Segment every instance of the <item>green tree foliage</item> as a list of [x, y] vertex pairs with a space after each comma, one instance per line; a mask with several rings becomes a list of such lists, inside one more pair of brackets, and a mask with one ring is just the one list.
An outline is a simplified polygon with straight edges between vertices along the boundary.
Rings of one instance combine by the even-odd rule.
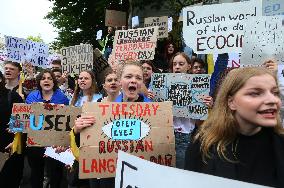
[[100, 29], [104, 28], [104, 21], [105, 7], [107, 6], [107, 2], [104, 0], [50, 0], [53, 4], [52, 12], [51, 10], [46, 17], [57, 30], [59, 35], [56, 41], [52, 45], [53, 48], [60, 48], [64, 46], [77, 45], [81, 43], [88, 43], [97, 46], [96, 36], [96, 32]]
[[35, 42], [39, 42], [44, 43], [43, 38], [42, 40], [41, 35], [37, 35], [39, 36], [28, 36], [27, 39]]

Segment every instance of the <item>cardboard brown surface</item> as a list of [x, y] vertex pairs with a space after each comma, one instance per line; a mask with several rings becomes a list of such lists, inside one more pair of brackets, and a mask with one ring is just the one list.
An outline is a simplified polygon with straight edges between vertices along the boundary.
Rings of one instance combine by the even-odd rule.
[[41, 130], [35, 130], [31, 127], [28, 131], [28, 135], [27, 146], [38, 146], [40, 147], [56, 145], [59, 146], [70, 146], [70, 140], [69, 133], [74, 125], [75, 120], [81, 113], [81, 108], [71, 106], [55, 105], [50, 104], [46, 103], [32, 103], [32, 111], [34, 115], [35, 119], [35, 126], [38, 126], [39, 124], [40, 115], [44, 115], [44, 119], [43, 124]]
[[[172, 104], [171, 102], [165, 102], [161, 103], [85, 103], [82, 108], [82, 116], [87, 115], [93, 115], [96, 119], [95, 125], [83, 130], [80, 135], [80, 154], [79, 158], [80, 162], [80, 178], [91, 178], [114, 177], [116, 159], [118, 150], [120, 149], [137, 156], [143, 156], [145, 159], [170, 166], [175, 166], [175, 145], [173, 127]], [[167, 159], [167, 163], [162, 161], [166, 157]]]
[[105, 20], [105, 26], [110, 26], [114, 27], [118, 26], [118, 27], [122, 26], [126, 26], [126, 12], [118, 11], [114, 10], [110, 10], [106, 9]]
[[8, 153], [4, 153], [0, 152], [0, 173], [3, 167], [4, 167], [5, 163], [8, 159], [9, 158], [9, 154]]
[[168, 16], [164, 16], [160, 17], [149, 17], [144, 19], [144, 27], [148, 27], [157, 26], [159, 27], [158, 32], [158, 38], [167, 38], [168, 36]]

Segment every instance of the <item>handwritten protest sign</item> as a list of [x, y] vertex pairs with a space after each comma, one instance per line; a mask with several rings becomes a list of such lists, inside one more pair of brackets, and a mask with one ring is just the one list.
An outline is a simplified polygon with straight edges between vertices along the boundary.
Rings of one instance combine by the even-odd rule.
[[160, 27], [158, 29], [158, 38], [164, 38], [168, 37], [168, 16], [164, 16], [160, 17], [149, 17], [144, 19], [144, 27], [151, 27], [156, 26]]
[[241, 52], [244, 30], [246, 21], [254, 17], [261, 16], [262, 12], [260, 0], [253, 0], [245, 2], [230, 3], [200, 6], [186, 7], [183, 10], [183, 37], [187, 46], [190, 46], [197, 54], [222, 53], [237, 52]]
[[93, 67], [93, 49], [91, 45], [87, 44], [81, 44], [83, 45], [78, 45], [67, 47], [61, 49], [62, 59], [62, 70], [63, 72], [66, 71], [70, 73], [78, 74], [83, 71], [86, 70], [91, 70]]
[[115, 59], [120, 60], [150, 60], [154, 59], [156, 45], [158, 32], [158, 27], [149, 27], [145, 28], [132, 29], [124, 30], [118, 30], [115, 32], [114, 43], [114, 53]]
[[0, 152], [0, 173], [3, 167], [4, 167], [5, 163], [8, 159], [9, 158], [9, 154], [8, 153], [4, 153]]
[[30, 40], [14, 37], [9, 36], [5, 36], [5, 45], [7, 52], [7, 60], [15, 62], [22, 63], [26, 61], [32, 63], [32, 65], [36, 66], [45, 67], [43, 68], [48, 67], [48, 51], [49, 49], [47, 45], [43, 43], [35, 42]]
[[270, 59], [274, 59], [280, 64], [284, 64], [284, 26], [281, 17], [276, 17], [270, 16], [268, 17], [263, 17], [259, 19], [255, 19], [248, 21], [245, 33], [245, 41], [243, 47], [241, 58], [241, 65], [258, 65], [262, 64], [265, 60]]
[[44, 103], [45, 104], [39, 103], [34, 103], [30, 106], [33, 113], [30, 114], [30, 127], [27, 131], [28, 135], [28, 146], [41, 146], [39, 147], [56, 145], [57, 146], [69, 146], [70, 142], [69, 133], [74, 124], [75, 120], [81, 113], [81, 108], [70, 106], [66, 106]]
[[70, 148], [65, 151], [60, 153], [56, 153], [54, 148], [51, 147], [47, 147], [44, 154], [48, 156], [65, 164], [71, 166], [73, 165], [75, 158], [72, 153], [72, 152]]
[[7, 58], [7, 54], [6, 50], [2, 49], [0, 49], [0, 63], [6, 60]]
[[175, 168], [172, 168], [156, 164], [131, 155], [123, 152], [119, 150], [118, 156], [116, 173], [115, 184], [115, 188], [151, 188], [155, 187], [170, 188], [176, 187], [177, 188], [185, 187], [202, 188], [219, 188], [223, 187], [238, 188], [263, 188], [266, 186], [262, 186], [229, 179], [219, 177], [205, 174], [188, 171]]
[[[25, 132], [25, 134], [28, 128], [29, 128], [30, 122], [31, 104], [19, 103], [14, 103], [13, 106], [12, 111], [12, 115], [9, 124], [9, 129], [13, 132]], [[13, 121], [14, 119], [14, 123]]]
[[79, 161], [79, 177], [83, 179], [88, 178], [93, 178], [114, 177], [115, 175], [116, 160], [118, 149], [157, 163], [169, 166], [175, 166], [175, 153], [174, 140], [173, 125], [172, 106], [171, 102], [157, 103], [140, 103], [85, 103], [82, 109], [83, 115], [93, 115], [96, 119], [96, 125], [83, 130], [80, 135], [80, 145], [81, 143]]
[[107, 8], [105, 16], [105, 26], [111, 26], [115, 27], [124, 26], [126, 25], [126, 12], [119, 11], [113, 10], [108, 10]]
[[110, 65], [109, 65], [108, 61], [105, 60], [102, 54], [99, 49], [96, 48], [94, 51], [94, 64], [93, 62], [94, 67], [93, 70], [95, 74], [97, 84], [99, 87], [103, 85], [101, 84], [104, 84], [104, 80], [106, 73], [110, 71], [111, 69]]
[[284, 15], [284, 1], [282, 0], [262, 0], [263, 11], [263, 15], [266, 16], [267, 16]]
[[209, 95], [210, 85], [210, 75], [202, 74], [180, 74], [162, 73], [164, 74], [158, 73], [153, 73], [151, 78], [152, 90], [155, 95], [154, 100], [158, 102], [165, 101], [173, 101], [173, 115], [177, 117], [185, 117], [195, 119], [200, 119], [202, 120], [207, 119], [208, 113], [208, 108], [202, 101], [202, 97], [205, 95]]

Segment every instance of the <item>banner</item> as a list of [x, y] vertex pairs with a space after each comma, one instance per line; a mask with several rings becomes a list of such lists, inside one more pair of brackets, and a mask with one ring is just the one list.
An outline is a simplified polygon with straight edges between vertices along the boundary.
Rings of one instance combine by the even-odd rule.
[[92, 115], [95, 117], [96, 121], [95, 125], [85, 129], [80, 134], [80, 145], [79, 168], [79, 179], [94, 178], [99, 178], [114, 177], [115, 173], [117, 154], [118, 150], [122, 150], [150, 161], [169, 166], [175, 166], [175, 145], [173, 129], [173, 125], [172, 106], [171, 102], [157, 103], [127, 103], [84, 103], [82, 110], [82, 116], [87, 115]]
[[62, 72], [68, 71], [66, 72], [70, 73], [78, 74], [81, 72], [85, 70], [91, 70], [93, 67], [93, 50], [92, 45], [88, 44], [80, 44], [82, 45], [77, 45], [63, 48], [61, 49], [62, 59]]
[[48, 67], [48, 51], [49, 49], [47, 45], [43, 43], [35, 42], [25, 39], [14, 37], [9, 36], [5, 36], [5, 45], [7, 52], [7, 60], [15, 62], [22, 63], [26, 61], [31, 63], [32, 65], [41, 67], [46, 68]]
[[203, 120], [207, 119], [208, 113], [208, 107], [201, 101], [203, 101], [202, 97], [205, 95], [209, 95], [210, 87], [210, 75], [204, 74], [184, 74], [178, 73], [180, 74], [164, 73], [153, 73], [151, 78], [152, 90], [155, 95], [154, 101], [158, 102], [165, 101], [173, 101], [173, 115], [177, 117], [185, 117], [195, 119], [199, 119]]
[[164, 16], [160, 17], [149, 17], [144, 19], [144, 27], [151, 27], [156, 26], [160, 27], [158, 29], [158, 38], [167, 38], [168, 36], [168, 16]]
[[124, 30], [118, 30], [115, 32], [114, 43], [114, 53], [115, 59], [120, 60], [150, 60], [154, 59], [156, 45], [158, 32], [158, 27], [149, 27], [145, 28], [132, 29]]
[[284, 1], [282, 0], [262, 0], [263, 11], [263, 15], [266, 16], [267, 16], [284, 15]]
[[259, 17], [262, 13], [261, 4], [260, 0], [253, 0], [245, 2], [229, 3], [209, 5], [198, 6], [188, 7], [183, 8], [183, 37], [187, 46], [191, 47], [195, 53], [200, 54], [226, 53], [235, 52], [241, 52], [244, 32], [245, 25], [246, 21], [254, 17]]
[[105, 26], [109, 26], [116, 27], [124, 26], [128, 25], [126, 23], [126, 12], [119, 11], [113, 10], [107, 10], [106, 8], [105, 21]]
[[27, 131], [28, 135], [27, 145], [30, 146], [44, 147], [47, 146], [70, 146], [70, 138], [69, 133], [74, 125], [75, 120], [81, 113], [81, 108], [70, 106], [59, 105], [55, 104], [43, 103], [33, 103], [31, 106], [30, 123], [30, 127]]
[[284, 18], [271, 16], [267, 17], [264, 16], [261, 18], [248, 21], [248, 23], [245, 32], [245, 41], [243, 47], [241, 58], [241, 65], [259, 65], [263, 64], [265, 60], [270, 59], [274, 59], [280, 64], [284, 64]]
[[116, 173], [115, 184], [115, 188], [152, 188], [156, 187], [167, 188], [181, 188], [185, 187], [200, 188], [222, 188], [226, 187], [235, 188], [265, 188], [265, 186], [258, 185], [224, 178], [215, 176], [183, 170], [159, 165], [142, 159], [123, 152], [119, 150], [118, 156]]

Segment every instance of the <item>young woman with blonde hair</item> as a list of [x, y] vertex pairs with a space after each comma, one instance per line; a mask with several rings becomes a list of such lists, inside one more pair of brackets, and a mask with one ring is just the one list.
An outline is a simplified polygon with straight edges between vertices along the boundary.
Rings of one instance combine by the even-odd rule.
[[190, 144], [187, 151], [185, 169], [189, 170], [242, 181], [276, 187], [284, 187], [284, 164], [283, 160], [284, 152], [284, 130], [281, 126], [279, 112], [281, 104], [277, 79], [273, 72], [265, 68], [239, 68], [231, 71], [224, 80], [217, 96], [215, 104], [208, 119], [204, 122], [195, 138], [194, 142]]

